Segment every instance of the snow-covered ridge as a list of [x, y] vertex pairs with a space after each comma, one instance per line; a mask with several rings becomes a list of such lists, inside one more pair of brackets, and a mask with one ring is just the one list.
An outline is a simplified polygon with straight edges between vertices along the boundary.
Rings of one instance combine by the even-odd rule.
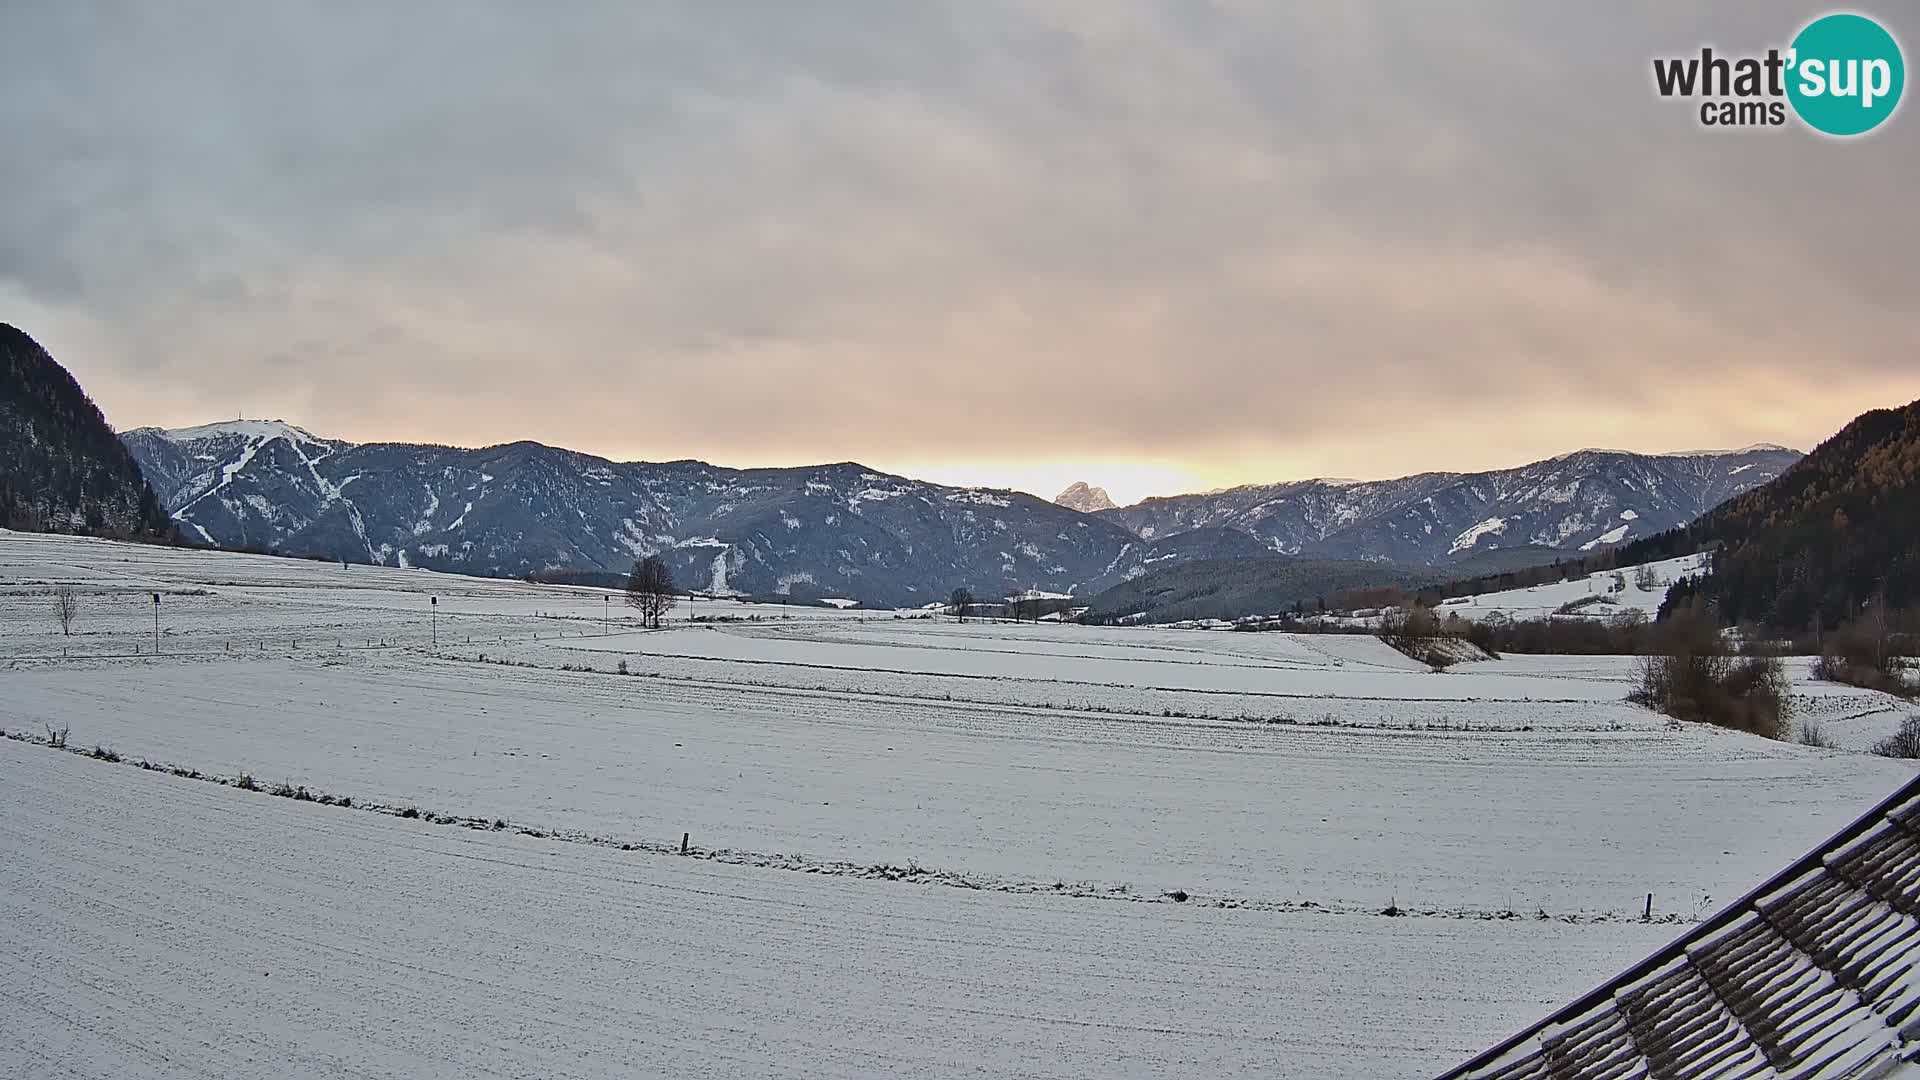
[[1735, 449], [1674, 451], [1650, 455], [1654, 456], [1679, 458], [1694, 457], [1728, 457], [1756, 453], [1793, 453], [1798, 454], [1803, 452], [1778, 444], [1762, 442]]
[[169, 429], [147, 428], [138, 430], [150, 432], [177, 443], [224, 437], [236, 437], [266, 441], [281, 437], [289, 441], [310, 443], [324, 441], [304, 429], [281, 420], [257, 420], [239, 419], [190, 427]]
[[1543, 547], [1582, 550], [1644, 537], [1691, 522], [1720, 502], [1773, 478], [1799, 458], [1793, 451], [1758, 448], [1725, 456], [1658, 455], [1606, 450], [1578, 451], [1508, 469], [1476, 473], [1430, 472], [1389, 480], [1340, 485], [1327, 480], [1237, 488], [1217, 494], [1159, 498], [1101, 514], [1142, 538], [1162, 538], [1199, 527], [1224, 527], [1248, 532], [1275, 550], [1344, 559], [1384, 558], [1398, 562], [1435, 565], [1501, 548]]
[[1636, 451], [1610, 447], [1585, 447], [1555, 456], [1549, 460], [1558, 461], [1588, 454], [1596, 454], [1677, 459], [1686, 458], [1708, 458], [1731, 457], [1757, 453], [1802, 453], [1789, 447], [1771, 443], [1757, 443], [1736, 449], [1715, 449], [1681, 450], [1658, 452]]

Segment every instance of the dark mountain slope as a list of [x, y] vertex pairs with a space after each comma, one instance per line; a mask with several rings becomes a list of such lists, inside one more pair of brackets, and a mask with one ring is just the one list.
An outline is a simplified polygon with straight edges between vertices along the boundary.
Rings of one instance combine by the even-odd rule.
[[1864, 413], [1771, 483], [1731, 500], [1679, 534], [1682, 540], [1695, 545], [1720, 544], [1713, 571], [1699, 582], [1699, 593], [1716, 605], [1727, 623], [1754, 621], [1788, 632], [1837, 625], [1880, 596], [1893, 608], [1920, 607], [1920, 400], [1905, 406]]
[[74, 378], [25, 332], [0, 322], [0, 525], [20, 530], [72, 532], [115, 537], [161, 537], [171, 535], [171, 524], [133, 457]]

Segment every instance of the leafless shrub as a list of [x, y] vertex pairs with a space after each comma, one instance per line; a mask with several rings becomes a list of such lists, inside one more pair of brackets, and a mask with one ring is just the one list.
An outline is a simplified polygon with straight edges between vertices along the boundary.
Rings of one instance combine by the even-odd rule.
[[57, 618], [64, 636], [70, 636], [78, 611], [78, 597], [72, 588], [62, 587], [55, 593]]
[[1920, 759], [1920, 715], [1910, 715], [1903, 720], [1898, 731], [1875, 744], [1872, 749], [1873, 753], [1885, 757], [1909, 759]]
[[1798, 734], [1798, 742], [1802, 745], [1823, 749], [1839, 749], [1838, 744], [1831, 739], [1824, 731], [1823, 727], [1815, 721], [1808, 720], [1801, 723]]
[[1701, 612], [1688, 608], [1655, 627], [1652, 654], [1641, 657], [1636, 666], [1636, 685], [1628, 699], [1684, 721], [1709, 723], [1778, 740], [1786, 738], [1790, 730], [1790, 689], [1778, 657], [1734, 657], [1713, 619]]
[[57, 729], [48, 724], [46, 728], [49, 746], [55, 748], [66, 748], [71, 725], [64, 726]]
[[1920, 691], [1909, 678], [1910, 661], [1900, 654], [1898, 636], [1892, 632], [1892, 619], [1884, 604], [1876, 600], [1860, 617], [1844, 625], [1827, 639], [1811, 672], [1815, 678], [1910, 697]]
[[1389, 609], [1383, 615], [1378, 637], [1386, 644], [1411, 658], [1427, 664], [1434, 672], [1443, 671], [1460, 659], [1451, 642], [1466, 636], [1468, 625], [1451, 613], [1444, 620], [1430, 607], [1416, 604], [1410, 607]]

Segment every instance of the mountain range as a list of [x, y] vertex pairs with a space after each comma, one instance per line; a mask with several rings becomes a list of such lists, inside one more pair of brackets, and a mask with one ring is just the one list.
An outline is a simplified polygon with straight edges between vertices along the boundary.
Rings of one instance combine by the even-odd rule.
[[1797, 451], [1763, 444], [1734, 451], [1658, 454], [1586, 449], [1511, 469], [1472, 473], [1427, 473], [1391, 480], [1359, 482], [1322, 479], [1238, 487], [1216, 492], [1151, 499], [1096, 514], [1149, 541], [1198, 528], [1229, 528], [1249, 534], [1275, 553], [1332, 559], [1384, 561], [1423, 566], [1444, 566], [1497, 549], [1536, 548], [1552, 551], [1590, 551], [1684, 526], [1729, 498], [1774, 479], [1801, 457]]
[[639, 555], [660, 553], [681, 585], [721, 594], [855, 599], [873, 605], [923, 605], [964, 584], [983, 594], [1022, 586], [1067, 592], [1135, 574], [1152, 551], [1118, 526], [1019, 492], [928, 484], [846, 463], [797, 468], [729, 469], [693, 461], [622, 463], [525, 441], [480, 449], [398, 443], [356, 444], [318, 437], [286, 422], [242, 420], [179, 430], [137, 429], [123, 436], [187, 536], [211, 544], [470, 573], [515, 576], [563, 571], [610, 580], [623, 575]]
[[1775, 446], [1721, 454], [1659, 456], [1590, 450], [1496, 473], [1423, 475], [1382, 482], [1307, 481], [1169, 498], [1087, 513], [1015, 491], [941, 486], [844, 463], [797, 468], [731, 469], [695, 462], [618, 462], [527, 441], [476, 449], [405, 443], [353, 443], [318, 436], [285, 422], [242, 420], [174, 430], [140, 428], [122, 436], [186, 538], [222, 546], [493, 575], [570, 573], [611, 581], [642, 554], [661, 553], [681, 584], [707, 591], [800, 599], [851, 598], [872, 605], [924, 605], [964, 584], [980, 595], [1020, 587], [1089, 596], [1162, 567], [1195, 559], [1284, 555], [1442, 566], [1497, 549], [1585, 550], [1685, 524], [1724, 497], [1771, 478], [1798, 456]]
[[239, 420], [181, 429], [140, 428], [117, 436], [75, 379], [22, 330], [0, 323], [0, 526], [78, 532], [489, 575], [531, 576], [617, 583], [639, 555], [660, 554], [684, 586], [713, 593], [910, 606], [935, 604], [957, 585], [985, 597], [1024, 589], [1075, 595], [1117, 618], [1167, 604], [1214, 609], [1227, 588], [1268, 603], [1320, 589], [1447, 579], [1449, 590], [1545, 569], [1586, 570], [1714, 548], [1713, 572], [1688, 586], [1727, 618], [1780, 629], [1833, 628], [1875, 600], [1900, 609], [1920, 595], [1920, 403], [1865, 413], [1809, 455], [1767, 444], [1734, 451], [1651, 455], [1589, 448], [1504, 471], [1423, 474], [1384, 481], [1307, 480], [1161, 498], [1117, 508], [1103, 489], [1076, 482], [1051, 502], [1017, 491], [932, 485], [847, 462], [798, 468], [730, 469], [693, 461], [623, 463], [525, 441], [477, 449], [325, 439], [284, 421]]

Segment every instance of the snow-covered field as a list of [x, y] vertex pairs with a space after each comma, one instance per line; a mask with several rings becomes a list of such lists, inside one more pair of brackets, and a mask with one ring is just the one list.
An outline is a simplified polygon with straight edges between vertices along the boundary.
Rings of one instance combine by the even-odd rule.
[[[616, 591], [469, 577], [428, 571], [115, 543], [82, 538], [41, 536], [0, 530], [0, 648], [7, 656], [128, 656], [155, 650], [154, 594], [159, 594], [158, 647], [167, 654], [308, 648], [339, 648], [548, 640], [638, 629], [639, 621]], [[708, 620], [798, 622], [892, 617], [896, 614], [703, 598], [679, 601], [672, 617], [687, 624]], [[49, 615], [54, 591], [63, 585], [76, 591], [80, 613], [71, 635], [64, 635]]]
[[1642, 588], [1641, 566], [1622, 567], [1618, 572], [1598, 572], [1583, 578], [1445, 600], [1437, 609], [1440, 614], [1456, 614], [1464, 618], [1486, 618], [1498, 615], [1516, 619], [1550, 618], [1569, 605], [1580, 605], [1566, 614], [1592, 618], [1614, 618], [1632, 610], [1652, 619], [1673, 582], [1705, 571], [1707, 555], [1691, 555], [1644, 564], [1646, 588]]
[[[1650, 891], [1662, 920], [1687, 920], [1736, 895], [1842, 825], [1912, 773], [1902, 763], [1675, 725], [1625, 702], [1628, 658], [1513, 657], [1432, 674], [1370, 638], [976, 623], [715, 602], [675, 610], [665, 631], [640, 631], [592, 590], [0, 533], [0, 729], [33, 738], [67, 725], [74, 748], [112, 748], [118, 764], [0, 739], [0, 1075], [630, 1076], [1166, 1075], [1422, 1076], [1439, 1070], [1648, 951], [1679, 927], [1635, 921]], [[1844, 746], [1863, 747], [1899, 721], [1891, 698], [1810, 681], [1796, 666], [1798, 703]], [[242, 776], [353, 799], [353, 809], [287, 800], [208, 781]], [[59, 633], [51, 595], [67, 585], [82, 597], [73, 638]], [[162, 591], [161, 654], [152, 655], [153, 590]], [[199, 781], [136, 767], [140, 759], [202, 774]]]
[[0, 740], [0, 1075], [12, 1077], [744, 1077], [1416, 1076], [1657, 945], [1672, 926], [1396, 919], [1128, 904], [823, 878], [439, 826], [256, 795]]

